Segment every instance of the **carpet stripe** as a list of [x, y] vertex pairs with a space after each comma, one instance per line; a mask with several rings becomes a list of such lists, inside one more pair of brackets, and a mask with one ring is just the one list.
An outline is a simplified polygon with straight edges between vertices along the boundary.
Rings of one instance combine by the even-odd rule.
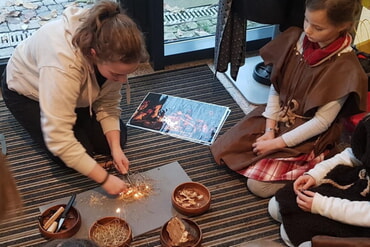
[[[268, 200], [255, 197], [247, 190], [245, 178], [223, 166], [216, 165], [207, 146], [152, 132], [128, 127], [128, 141], [125, 151], [132, 163], [131, 168], [132, 172], [140, 172], [173, 162], [177, 160], [192, 180], [203, 183], [210, 189], [212, 196], [212, 202], [210, 210], [203, 215], [192, 217], [201, 227], [204, 234], [202, 246], [233, 246], [260, 238], [269, 239], [279, 241], [279, 226], [268, 216], [267, 209]], [[0, 224], [0, 246], [41, 246], [47, 241], [38, 233], [37, 225], [38, 207], [73, 193], [80, 193], [98, 186], [94, 182], [70, 169], [57, 166], [34, 144], [5, 107], [4, 102], [0, 101], [0, 131], [5, 134], [8, 147], [8, 158], [10, 166], [24, 200], [23, 214], [19, 215]], [[215, 77], [206, 64], [195, 67], [158, 73], [130, 78], [131, 90], [131, 104], [127, 105], [124, 99], [121, 104], [123, 121], [127, 121], [148, 92], [161, 93], [230, 107], [231, 112], [219, 134], [222, 134], [245, 115], [222, 85]], [[160, 246], [159, 235], [159, 228], [136, 238], [131, 245], [139, 247]], [[105, 156], [96, 158], [104, 160]], [[122, 91], [123, 97], [126, 92]]]

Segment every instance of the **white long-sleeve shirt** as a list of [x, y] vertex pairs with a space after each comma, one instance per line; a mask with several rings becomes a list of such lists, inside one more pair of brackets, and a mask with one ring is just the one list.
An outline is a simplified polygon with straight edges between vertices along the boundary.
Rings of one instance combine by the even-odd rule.
[[[324, 196], [318, 193], [315, 193], [311, 210], [312, 213], [319, 214], [325, 217], [347, 224], [365, 227], [370, 227], [370, 201], [352, 201], [335, 197]], [[306, 172], [316, 180], [316, 184], [319, 185], [328, 172], [338, 165], [340, 164], [352, 167], [361, 165], [361, 162], [356, 159], [351, 148], [346, 148], [345, 150], [331, 158], [316, 165], [314, 168]]]
[[[286, 133], [281, 136], [288, 147], [292, 147], [297, 145], [310, 138], [320, 134], [327, 130], [335, 119], [345, 102], [349, 95], [347, 95], [335, 101], [332, 101], [323, 106], [318, 109], [313, 118], [312, 118], [305, 123], [290, 131]], [[278, 121], [277, 116], [280, 110], [279, 94], [276, 91], [273, 85], [271, 85], [267, 104], [266, 108], [262, 115], [267, 118], [269, 118]]]

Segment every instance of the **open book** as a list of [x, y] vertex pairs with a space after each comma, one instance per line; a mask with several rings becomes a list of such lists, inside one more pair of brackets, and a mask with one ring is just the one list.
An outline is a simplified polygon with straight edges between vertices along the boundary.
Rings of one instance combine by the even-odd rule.
[[227, 107], [173, 96], [149, 92], [128, 121], [127, 126], [139, 128], [151, 131], [202, 144], [211, 145], [216, 138], [225, 121], [230, 113], [230, 109]]

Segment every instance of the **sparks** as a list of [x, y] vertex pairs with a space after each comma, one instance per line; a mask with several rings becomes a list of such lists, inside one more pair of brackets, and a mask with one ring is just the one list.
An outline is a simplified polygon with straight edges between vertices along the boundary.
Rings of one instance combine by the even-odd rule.
[[153, 187], [151, 183], [146, 179], [142, 176], [140, 176], [137, 180], [137, 177], [132, 176], [132, 180], [133, 180], [129, 187], [127, 191], [120, 193], [120, 199], [126, 201], [136, 201], [144, 198], [148, 196], [152, 193]]

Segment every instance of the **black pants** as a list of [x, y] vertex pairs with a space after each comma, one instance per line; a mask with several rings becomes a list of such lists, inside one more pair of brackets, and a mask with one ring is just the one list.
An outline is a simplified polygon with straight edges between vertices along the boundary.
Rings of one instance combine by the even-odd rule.
[[[24, 129], [28, 132], [31, 137], [40, 147], [44, 149], [50, 158], [59, 164], [64, 164], [64, 162], [50, 152], [46, 146], [43, 136], [43, 133], [41, 128], [40, 111], [40, 107], [39, 102], [28, 98], [8, 89], [6, 81], [6, 72], [4, 71], [1, 80], [1, 86], [4, 100], [7, 107], [15, 118]], [[110, 149], [100, 124], [96, 119], [96, 115], [90, 116], [89, 108], [77, 108], [75, 111], [77, 115], [77, 119], [75, 124], [73, 127], [74, 134], [76, 138], [85, 148], [88, 154], [92, 156], [96, 154], [110, 155]], [[127, 137], [127, 128], [120, 119], [121, 137], [121, 146], [124, 147]]]

